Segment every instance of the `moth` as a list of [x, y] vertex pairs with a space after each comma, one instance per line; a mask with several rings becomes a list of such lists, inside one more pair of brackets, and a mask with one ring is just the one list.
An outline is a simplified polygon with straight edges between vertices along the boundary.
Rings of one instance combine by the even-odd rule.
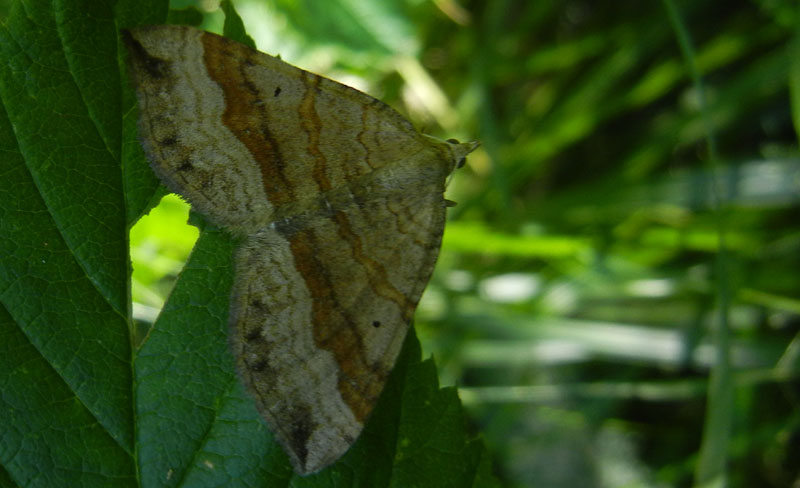
[[444, 141], [417, 132], [407, 120], [382, 102], [349, 87], [308, 72], [226, 38], [186, 26], [166, 25], [134, 28], [122, 33], [128, 52], [129, 71], [138, 100], [140, 141], [155, 173], [170, 190], [182, 196], [208, 220], [243, 240], [235, 255], [235, 276], [230, 305], [230, 340], [238, 371], [264, 420], [287, 453], [295, 471], [303, 476], [317, 471], [338, 460], [357, 439], [382, 390], [399, 353], [418, 302], [437, 261], [448, 203], [443, 195], [448, 177], [479, 144]]

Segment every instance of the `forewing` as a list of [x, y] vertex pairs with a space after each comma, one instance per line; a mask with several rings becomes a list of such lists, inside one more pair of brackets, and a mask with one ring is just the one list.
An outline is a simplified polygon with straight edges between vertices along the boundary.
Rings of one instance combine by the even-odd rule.
[[293, 204], [337, 187], [392, 162], [420, 137], [406, 120], [380, 101], [348, 87], [297, 68], [278, 59], [216, 35], [185, 26], [166, 25], [135, 28], [125, 33], [130, 69], [139, 102], [139, 129], [141, 141], [154, 170], [171, 190], [185, 197], [195, 208], [218, 225], [244, 236], [265, 228], [273, 219], [274, 208]]

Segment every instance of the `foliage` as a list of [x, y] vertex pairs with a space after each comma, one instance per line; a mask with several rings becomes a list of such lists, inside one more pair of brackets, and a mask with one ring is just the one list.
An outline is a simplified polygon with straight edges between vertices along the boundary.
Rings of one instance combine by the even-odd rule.
[[[454, 202], [437, 271], [415, 319], [423, 348], [435, 354], [442, 383], [459, 385], [459, 394], [491, 449], [495, 473], [509, 486], [789, 486], [798, 483], [800, 331], [798, 199], [800, 103], [800, 9], [790, 0], [615, 2], [497, 0], [241, 1], [235, 4], [260, 49], [370, 93], [403, 112], [433, 136], [481, 140], [482, 146], [452, 179], [447, 196]], [[204, 342], [181, 342], [189, 334], [220, 342], [221, 327], [196, 332], [190, 315], [171, 333], [149, 324], [190, 249], [174, 225], [143, 218], [130, 235], [134, 264], [134, 316], [144, 319], [132, 342], [126, 340], [125, 231], [161, 194], [145, 166], [124, 164], [114, 172], [96, 162], [136, 160], [130, 93], [100, 90], [121, 85], [113, 27], [158, 20], [165, 10], [136, 11], [120, 1], [114, 13], [91, 10], [92, 37], [69, 43], [73, 4], [59, 0], [51, 23], [32, 22], [48, 9], [37, 2], [23, 3], [20, 31], [7, 19], [0, 41], [3, 62], [0, 88], [6, 113], [0, 129], [4, 157], [0, 160], [0, 298], [4, 307], [1, 346], [2, 423], [0, 484], [24, 485], [40, 471], [73, 476], [77, 465], [88, 476], [134, 482], [132, 393], [112, 386], [131, 383], [147, 364], [166, 364], [191, 350], [208, 351]], [[190, 362], [178, 391], [218, 400], [183, 398], [204, 416], [216, 413], [236, 431], [258, 429], [260, 424], [237, 413], [248, 408], [231, 388], [204, 392], [188, 385], [204, 368], [224, 378], [231, 371]], [[201, 273], [209, 302], [227, 278], [213, 273], [224, 264], [195, 266], [198, 259], [222, 259], [197, 247], [183, 275]], [[164, 334], [163, 350], [130, 368], [139, 340]], [[196, 456], [181, 480], [187, 485], [212, 462], [238, 460], [233, 454], [208, 458]], [[73, 441], [108, 458], [68, 456]], [[222, 31], [224, 17], [218, 10], [205, 16], [205, 27]], [[285, 471], [240, 461], [239, 469], [262, 469], [280, 477]], [[224, 247], [220, 235], [201, 231], [200, 243], [209, 239]], [[151, 414], [158, 422], [159, 396], [153, 392]], [[153, 457], [213, 451], [150, 452]], [[114, 378], [110, 381], [74, 381], [70, 378]], [[108, 363], [84, 361], [103, 353]], [[247, 443], [243, 450], [270, 449]]]
[[[236, 377], [226, 338], [233, 238], [196, 218], [199, 238], [155, 323], [134, 322], [131, 302], [128, 230], [164, 193], [146, 163], [136, 138], [134, 100], [126, 81], [118, 29], [167, 19], [167, 5], [161, 1], [106, 4], [76, 1], [32, 2], [13, 4], [0, 30], [0, 90], [3, 106], [0, 122], [0, 235], [0, 300], [0, 486], [450, 486], [493, 486], [489, 460], [482, 442], [466, 430], [461, 406], [453, 388], [440, 389], [433, 360], [423, 360], [415, 334], [409, 334], [402, 355], [361, 438], [336, 466], [304, 479], [294, 475], [283, 452], [274, 443]], [[245, 36], [234, 10], [227, 5], [225, 32], [240, 38]], [[173, 13], [171, 20], [203, 19], [198, 13]], [[136, 281], [147, 282], [147, 272]]]
[[[794, 459], [800, 450], [798, 395], [798, 255], [798, 112], [800, 10], [790, 1], [541, 2], [472, 0], [435, 2], [381, 2], [390, 13], [356, 11], [364, 2], [339, 2], [330, 17], [313, 2], [275, 1], [265, 48], [274, 52], [303, 53], [293, 59], [341, 78], [368, 77], [363, 88], [414, 117], [417, 124], [437, 136], [480, 139], [483, 147], [453, 179], [447, 197], [459, 203], [451, 212], [438, 271], [416, 318], [423, 347], [434, 352], [445, 383], [456, 383], [493, 450], [499, 474], [512, 486], [776, 486], [790, 486], [800, 475]], [[369, 19], [368, 26], [336, 21], [349, 8], [349, 19]], [[424, 76], [404, 62], [410, 53], [420, 60]], [[435, 94], [446, 94], [444, 109]], [[382, 30], [373, 24], [387, 18]]]

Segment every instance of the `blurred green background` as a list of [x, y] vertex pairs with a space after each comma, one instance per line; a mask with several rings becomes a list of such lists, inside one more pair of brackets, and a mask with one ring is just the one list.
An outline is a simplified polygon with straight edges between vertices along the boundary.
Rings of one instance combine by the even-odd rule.
[[[482, 432], [493, 455], [497, 477], [509, 487], [800, 486], [800, 224], [800, 158], [797, 129], [800, 124], [800, 6], [792, 0], [711, 1], [363, 0], [234, 1], [259, 49], [367, 92], [407, 115], [422, 131], [440, 137], [483, 142], [452, 179], [446, 196], [454, 201], [439, 263], [418, 311], [415, 325], [425, 350], [435, 356], [442, 384], [456, 384], [477, 432]], [[131, 231], [136, 318], [153, 320], [198, 233], [186, 223], [188, 207], [170, 195]], [[206, 12], [206, 29], [220, 30], [223, 17], [214, 2], [173, 2], [174, 9], [194, 5]]]

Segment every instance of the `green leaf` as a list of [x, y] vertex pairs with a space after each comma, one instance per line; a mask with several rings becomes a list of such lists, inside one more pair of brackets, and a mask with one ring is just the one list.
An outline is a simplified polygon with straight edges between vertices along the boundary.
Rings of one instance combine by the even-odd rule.
[[246, 33], [241, 17], [238, 14], [229, 0], [222, 0], [220, 7], [225, 14], [224, 31], [225, 36], [231, 39], [235, 40], [252, 48], [256, 49], [255, 41]]
[[305, 37], [311, 41], [324, 39], [326, 45], [334, 44], [355, 53], [362, 51], [375, 51], [385, 53], [396, 53], [415, 54], [419, 47], [414, 33], [414, 27], [409, 17], [403, 14], [409, 7], [407, 3], [397, 0], [390, 0], [379, 2], [367, 2], [356, 0], [335, 0], [324, 2], [304, 0], [299, 1], [277, 0], [276, 4], [284, 14], [290, 18], [292, 25], [305, 33]]
[[[3, 334], [18, 344], [20, 354], [5, 354], [3, 372], [10, 383], [2, 388], [4, 394], [29, 371], [46, 372], [41, 383], [28, 383], [35, 390], [52, 383], [53, 393], [63, 389], [64, 394], [49, 398], [47, 389], [41, 399], [24, 394], [25, 388], [15, 390], [23, 402], [3, 402], [2, 420], [15, 419], [2, 435], [16, 435], [31, 447], [19, 446], [6, 452], [35, 472], [43, 469], [32, 460], [64, 443], [64, 430], [76, 430], [91, 453], [100, 445], [114, 444], [105, 463], [96, 454], [83, 460], [73, 455], [54, 465], [51, 479], [44, 471], [32, 478], [55, 481], [71, 469], [85, 469], [101, 473], [116, 465], [122, 469], [107, 472], [118, 478], [132, 477], [133, 470], [119, 461], [133, 452], [132, 398], [130, 389], [119, 387], [131, 381], [129, 333], [127, 324], [129, 267], [127, 253], [125, 206], [119, 158], [119, 106], [110, 105], [117, 110], [117, 133], [104, 126], [112, 119], [99, 108], [119, 94], [119, 75], [113, 62], [117, 52], [97, 51], [99, 56], [111, 54], [113, 61], [79, 62], [83, 48], [74, 35], [77, 24], [60, 24], [52, 8], [15, 4], [7, 24], [0, 28], [0, 88], [3, 104], [0, 125], [0, 163], [2, 206], [0, 210], [0, 296], [5, 314]], [[109, 82], [111, 96], [94, 93]], [[38, 416], [59, 414], [50, 423]], [[85, 71], [97, 71], [93, 82]]]
[[227, 344], [228, 297], [232, 281], [232, 256], [236, 243], [224, 232], [204, 224], [194, 250], [164, 308], [139, 347], [131, 318], [128, 229], [163, 194], [136, 141], [134, 100], [126, 77], [118, 29], [138, 24], [162, 22], [167, 17], [166, 2], [121, 2], [114, 4], [65, 0], [16, 2], [0, 30], [0, 305], [0, 486], [144, 486], [492, 486], [488, 458], [482, 444], [467, 433], [460, 403], [453, 389], [439, 390], [433, 362], [420, 360], [420, 347], [412, 331], [380, 403], [358, 442], [338, 464], [312, 477], [297, 478], [237, 379]]

